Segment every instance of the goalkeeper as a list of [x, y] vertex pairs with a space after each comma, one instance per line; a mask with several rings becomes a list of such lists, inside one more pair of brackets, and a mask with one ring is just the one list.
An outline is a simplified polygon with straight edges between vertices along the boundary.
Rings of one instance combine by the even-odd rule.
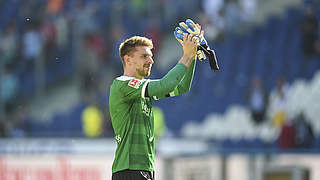
[[198, 41], [196, 37], [189, 33], [183, 33], [182, 37], [179, 41], [183, 48], [183, 55], [176, 65], [161, 79], [155, 80], [143, 79], [150, 75], [151, 68], [154, 61], [152, 57], [152, 51], [153, 45], [150, 39], [144, 37], [136, 36], [130, 38], [121, 43], [119, 50], [120, 56], [122, 60], [124, 71], [123, 75], [115, 79], [110, 87], [109, 104], [112, 125], [114, 129], [117, 146], [115, 157], [112, 167], [112, 180], [125, 180], [132, 179], [139, 180], [154, 179], [154, 162], [155, 158], [154, 135], [154, 121], [152, 109], [152, 101], [167, 97], [179, 95], [189, 91], [193, 77], [196, 63]]

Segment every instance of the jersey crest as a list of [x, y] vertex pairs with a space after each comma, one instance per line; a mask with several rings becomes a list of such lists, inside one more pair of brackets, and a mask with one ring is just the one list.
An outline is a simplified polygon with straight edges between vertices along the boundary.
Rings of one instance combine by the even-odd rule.
[[142, 82], [136, 79], [133, 79], [129, 81], [128, 86], [138, 89], [142, 83]]

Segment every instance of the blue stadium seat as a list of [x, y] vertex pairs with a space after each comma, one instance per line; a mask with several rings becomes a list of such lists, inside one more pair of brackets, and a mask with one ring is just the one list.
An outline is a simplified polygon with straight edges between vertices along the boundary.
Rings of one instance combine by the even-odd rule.
[[49, 129], [47, 124], [42, 122], [36, 121], [31, 120], [29, 123], [30, 123], [29, 136], [34, 137], [46, 137], [48, 136], [47, 133]]
[[26, 72], [28, 73], [24, 73], [19, 77], [20, 81], [19, 80], [20, 86], [20, 92], [22, 95], [23, 96], [32, 95], [34, 93], [35, 89], [35, 77], [34, 72]]

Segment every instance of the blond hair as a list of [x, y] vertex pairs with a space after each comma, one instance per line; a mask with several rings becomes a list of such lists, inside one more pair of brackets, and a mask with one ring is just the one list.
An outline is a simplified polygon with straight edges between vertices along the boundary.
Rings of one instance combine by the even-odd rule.
[[153, 48], [153, 45], [152, 40], [145, 37], [138, 36], [134, 36], [130, 38], [125, 40], [125, 41], [121, 43], [119, 48], [119, 52], [123, 65], [125, 65], [124, 58], [125, 55], [132, 55], [132, 53], [136, 50], [135, 48], [139, 46], [146, 46], [151, 49]]

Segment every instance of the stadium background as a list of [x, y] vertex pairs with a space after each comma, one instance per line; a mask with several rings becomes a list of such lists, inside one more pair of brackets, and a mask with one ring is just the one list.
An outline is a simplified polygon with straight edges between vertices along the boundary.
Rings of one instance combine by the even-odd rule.
[[[307, 179], [314, 180], [319, 177], [320, 151], [320, 47], [317, 37], [319, 33], [317, 26], [311, 26], [316, 35], [309, 37], [304, 27], [306, 23], [317, 23], [320, 19], [320, 3], [316, 0], [201, 0], [178, 0], [174, 1], [164, 0], [151, 1], [141, 0], [0, 0], [0, 68], [1, 72], [0, 95], [0, 179], [97, 179], [109, 179], [115, 145], [108, 110], [108, 87], [114, 78], [122, 74], [122, 66], [118, 54], [119, 43], [126, 38], [135, 35], [142, 35], [153, 39], [155, 60], [151, 78], [160, 78], [175, 64], [182, 53], [179, 45], [172, 34], [177, 23], [189, 18], [201, 24], [206, 33], [206, 37], [211, 47], [215, 49], [221, 68], [220, 72], [211, 72], [208, 62], [199, 62], [191, 91], [183, 96], [164, 100], [154, 103], [158, 108], [158, 125], [156, 130], [159, 137], [157, 153], [157, 179], [169, 179], [268, 180]], [[253, 108], [258, 104], [264, 104], [265, 115], [263, 120], [255, 120], [251, 115]], [[315, 22], [305, 17], [309, 8], [313, 9]], [[262, 86], [262, 91], [252, 91]]]

